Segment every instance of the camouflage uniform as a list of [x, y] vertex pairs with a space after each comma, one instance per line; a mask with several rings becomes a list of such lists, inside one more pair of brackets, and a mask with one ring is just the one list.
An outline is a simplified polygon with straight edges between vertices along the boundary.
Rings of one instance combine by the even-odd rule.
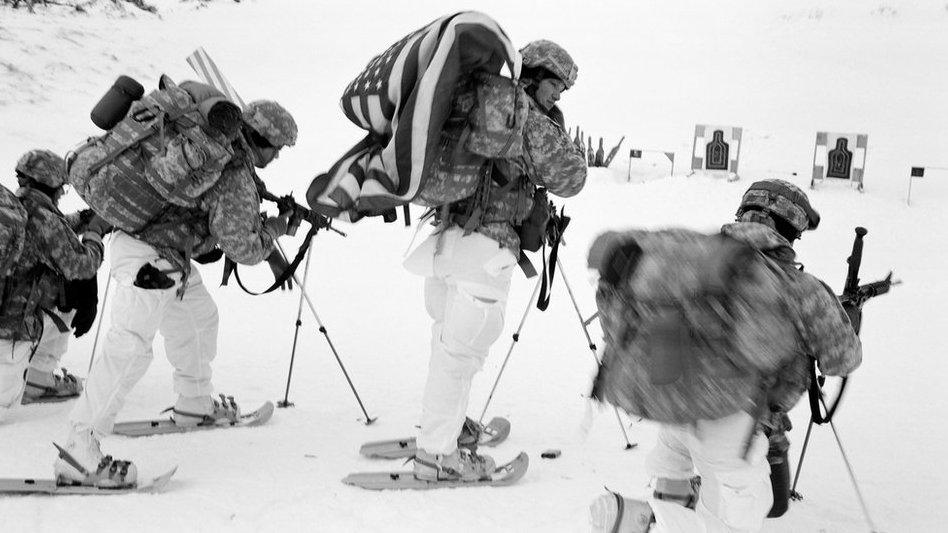
[[[205, 405], [213, 392], [211, 362], [215, 358], [219, 323], [217, 307], [204, 285], [199, 270], [191, 268], [190, 258], [220, 248], [228, 258], [243, 264], [257, 264], [273, 252], [275, 239], [286, 232], [286, 217], [274, 217], [262, 222], [260, 215], [260, 199], [255, 183], [249, 148], [235, 147], [235, 156], [223, 169], [220, 179], [202, 196], [196, 209], [171, 209], [151, 225], [134, 236], [118, 231], [110, 243], [111, 271], [116, 287], [112, 302], [112, 322], [100, 357], [96, 359], [83, 393], [69, 417], [73, 427], [70, 443], [88, 442], [90, 433], [96, 437], [111, 432], [115, 418], [132, 386], [143, 376], [152, 359], [152, 343], [156, 333], [161, 332], [165, 340], [166, 355], [174, 368], [174, 388], [181, 404], [184, 398]], [[279, 142], [295, 142], [295, 123], [289, 131], [276, 131], [280, 124], [278, 118], [259, 125], [264, 131], [257, 131], [277, 148], [284, 146]], [[142, 277], [150, 265], [157, 269], [151, 282]]]
[[[429, 369], [422, 404], [421, 429], [417, 440], [420, 453], [451, 457], [458, 453], [457, 442], [465, 417], [472, 379], [481, 368], [490, 348], [503, 331], [505, 309], [511, 277], [520, 256], [520, 241], [516, 229], [531, 211], [536, 186], [544, 186], [553, 194], [565, 197], [576, 195], [585, 184], [586, 172], [585, 160], [562, 127], [531, 100], [524, 128], [523, 156], [514, 159], [494, 160], [489, 189], [481, 218], [470, 232], [460, 227], [466, 222], [453, 215], [442, 221], [438, 231], [419, 246], [406, 261], [405, 266], [411, 272], [425, 277], [426, 308], [433, 321]], [[415, 467], [418, 475], [428, 467], [417, 461]], [[455, 211], [462, 214], [467, 207], [462, 203]], [[500, 185], [512, 181], [512, 187]]]
[[[715, 420], [699, 420], [692, 426], [661, 425], [657, 444], [647, 457], [646, 466], [651, 476], [661, 479], [684, 480], [692, 478], [696, 470], [701, 477], [700, 500], [694, 512], [672, 502], [650, 501], [659, 524], [688, 524], [688, 530], [702, 528], [733, 531], [755, 531], [760, 529], [773, 501], [770, 480], [770, 468], [767, 460], [768, 438], [757, 432], [745, 460], [743, 450], [745, 441], [758, 422], [751, 413], [757, 413], [757, 405], [746, 410]], [[839, 301], [828, 287], [812, 275], [788, 267], [790, 278], [787, 302], [797, 308], [802, 324], [799, 341], [800, 352], [777, 373], [767, 401], [771, 409], [788, 410], [797, 402], [808, 385], [807, 358], [814, 357], [826, 375], [844, 376], [853, 371], [861, 363], [861, 345]], [[752, 222], [739, 222], [723, 226], [722, 233], [752, 246], [779, 262], [792, 265], [795, 258], [790, 242], [766, 225]]]
[[[771, 410], [787, 412], [794, 407], [809, 384], [808, 369], [809, 357], [815, 358], [823, 374], [831, 376], [846, 376], [859, 366], [862, 357], [861, 344], [850, 324], [849, 320], [838, 299], [829, 287], [813, 275], [794, 269], [789, 301], [798, 306], [803, 325], [800, 355], [787, 363], [778, 374], [768, 397], [768, 406]], [[733, 223], [722, 227], [722, 233], [747, 243], [779, 262], [793, 264], [796, 255], [789, 242], [771, 229], [763, 225], [754, 223]]]
[[134, 237], [155, 248], [161, 258], [166, 260], [182, 272], [190, 272], [190, 258], [210, 251], [219, 246], [228, 257], [238, 263], [252, 265], [261, 262], [272, 252], [276, 237], [285, 233], [285, 227], [277, 217], [263, 222], [259, 214], [261, 202], [254, 180], [254, 173], [249, 162], [249, 154], [238, 148], [234, 157], [223, 170], [220, 179], [201, 198], [199, 207], [195, 209], [171, 209]]
[[21, 188], [18, 193], [24, 206], [30, 214], [25, 245], [17, 266], [12, 275], [5, 281], [3, 307], [0, 311], [0, 339], [19, 341], [37, 341], [42, 333], [42, 309], [53, 310], [62, 296], [62, 280], [85, 279], [95, 276], [103, 256], [103, 246], [99, 236], [91, 232], [86, 233], [81, 241], [71, 229], [64, 216], [49, 197], [42, 193], [28, 188]]
[[533, 196], [538, 186], [546, 187], [551, 194], [565, 198], [576, 196], [585, 184], [587, 168], [586, 160], [561, 125], [545, 114], [531, 98], [530, 105], [524, 132], [524, 148], [525, 156], [513, 161], [503, 160], [495, 162], [494, 170], [506, 178], [519, 180], [512, 188], [507, 190], [493, 180], [485, 213], [476, 231], [494, 240], [518, 256], [520, 252], [520, 241], [516, 229], [529, 214], [533, 206]]
[[[10, 276], [0, 280], [2, 287], [2, 306], [0, 310], [0, 419], [6, 410], [19, 404], [24, 388], [23, 374], [44, 331], [44, 319], [48, 327], [53, 323], [45, 318], [44, 310], [53, 314], [61, 301], [64, 280], [85, 279], [95, 276], [103, 256], [101, 237], [97, 233], [86, 232], [81, 241], [73, 231], [54, 201], [44, 193], [29, 187], [21, 187], [16, 193], [28, 214], [24, 247], [16, 266]], [[37, 182], [52, 189], [63, 186], [63, 178], [46, 179], [52, 176], [65, 173], [62, 169], [41, 174], [43, 165], [62, 159], [52, 155], [30, 169]]]

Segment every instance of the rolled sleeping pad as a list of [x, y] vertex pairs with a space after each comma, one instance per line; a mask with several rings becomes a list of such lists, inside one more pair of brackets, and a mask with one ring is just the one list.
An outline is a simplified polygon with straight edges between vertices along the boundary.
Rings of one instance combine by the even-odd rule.
[[93, 108], [90, 114], [91, 119], [96, 126], [106, 131], [110, 130], [126, 116], [132, 103], [140, 99], [144, 94], [144, 87], [131, 77], [123, 75], [118, 77], [114, 83]]

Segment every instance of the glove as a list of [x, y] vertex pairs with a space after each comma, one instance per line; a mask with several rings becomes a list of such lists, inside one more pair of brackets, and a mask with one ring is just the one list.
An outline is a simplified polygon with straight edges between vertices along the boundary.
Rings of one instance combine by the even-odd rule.
[[[289, 264], [277, 248], [266, 259], [274, 276], [277, 280], [289, 266]], [[281, 290], [293, 290], [293, 279], [292, 276], [286, 279], [285, 283], [281, 286]]]
[[78, 338], [88, 332], [96, 320], [98, 298], [97, 277], [93, 276], [92, 278], [81, 280], [71, 280], [66, 283], [65, 290], [65, 308], [61, 308], [64, 312], [75, 308], [76, 312], [69, 326], [74, 330], [74, 336]]
[[854, 304], [847, 302], [843, 302], [843, 308], [847, 315], [855, 333], [858, 335], [861, 327], [862, 309]]
[[115, 228], [100, 216], [96, 214], [89, 221], [86, 227], [86, 231], [94, 232], [101, 236], [105, 236]]
[[278, 198], [277, 204], [279, 216], [286, 216], [288, 217], [293, 214], [296, 210], [297, 205], [294, 198], [288, 194]]
[[75, 233], [80, 234], [85, 231], [89, 222], [95, 215], [94, 211], [88, 208], [66, 215], [65, 217], [69, 225]]
[[280, 216], [276, 217], [271, 217], [264, 219], [263, 226], [271, 231], [275, 237], [280, 237], [286, 234], [288, 227], [288, 216]]
[[208, 264], [213, 263], [219, 260], [223, 256], [223, 252], [220, 248], [215, 248], [207, 252], [194, 257], [192, 258], [200, 264]]

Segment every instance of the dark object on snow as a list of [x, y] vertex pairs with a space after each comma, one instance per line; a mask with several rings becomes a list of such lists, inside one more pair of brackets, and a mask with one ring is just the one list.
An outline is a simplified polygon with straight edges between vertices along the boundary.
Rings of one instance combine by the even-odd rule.
[[541, 457], [547, 459], [553, 459], [557, 458], [561, 455], [561, 451], [558, 449], [548, 449], [541, 452]]
[[118, 77], [114, 83], [102, 97], [92, 110], [90, 116], [94, 124], [105, 131], [111, 130], [117, 124], [125, 118], [133, 102], [139, 100], [144, 94], [144, 87], [131, 77], [122, 75]]

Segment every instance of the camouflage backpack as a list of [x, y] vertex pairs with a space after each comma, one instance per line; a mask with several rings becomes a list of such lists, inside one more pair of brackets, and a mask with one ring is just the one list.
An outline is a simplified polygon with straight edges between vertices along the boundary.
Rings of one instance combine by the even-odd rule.
[[174, 207], [191, 208], [196, 207], [202, 195], [215, 184], [234, 153], [231, 143], [239, 130], [241, 110], [214, 88], [195, 82], [187, 82], [177, 85], [163, 75], [156, 90], [133, 103], [126, 117], [104, 135], [87, 141], [68, 158], [69, 181], [83, 200], [108, 222], [129, 233], [139, 232], [167, 210]]
[[528, 97], [516, 80], [478, 70], [460, 81], [451, 102], [451, 112], [441, 131], [441, 139], [435, 163], [431, 166], [426, 180], [414, 202], [427, 207], [443, 206], [474, 196], [478, 189], [485, 189], [490, 176], [490, 159], [519, 157], [523, 152], [523, 131], [528, 110]]
[[611, 232], [598, 237], [590, 250], [589, 265], [601, 273], [596, 298], [606, 343], [602, 366], [594, 384], [593, 397], [650, 420], [675, 424], [692, 423], [700, 419], [717, 419], [743, 410], [750, 412], [761, 403], [773, 376], [797, 351], [799, 321], [791, 312], [788, 275], [784, 268], [748, 245], [724, 235], [705, 235], [692, 230], [676, 230]]
[[0, 278], [4, 278], [10, 274], [18, 261], [23, 249], [28, 218], [28, 214], [17, 196], [4, 186], [0, 185]]

